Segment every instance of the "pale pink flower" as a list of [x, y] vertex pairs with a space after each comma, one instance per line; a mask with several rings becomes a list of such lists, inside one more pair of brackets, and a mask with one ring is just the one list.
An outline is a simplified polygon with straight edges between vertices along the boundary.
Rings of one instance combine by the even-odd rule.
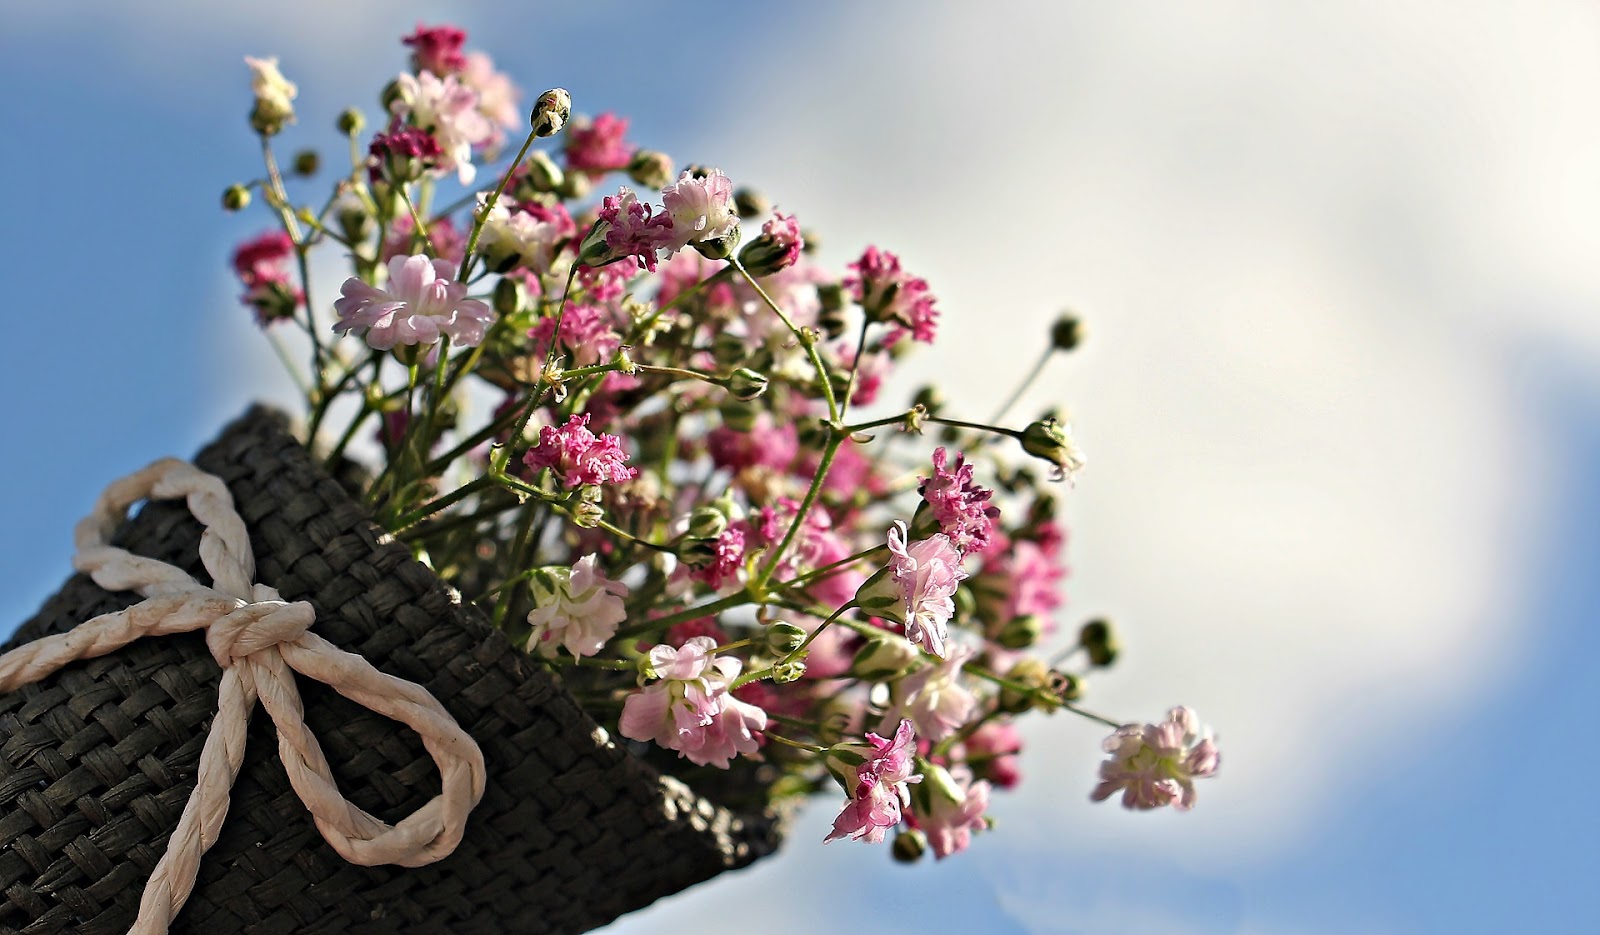
[[737, 658], [713, 655], [716, 643], [710, 636], [689, 638], [680, 648], [659, 644], [648, 651], [649, 671], [657, 680], [625, 700], [618, 730], [626, 737], [643, 742], [654, 742], [698, 764], [726, 768], [736, 755], [755, 753], [759, 747], [758, 732], [765, 729], [767, 719], [763, 709], [734, 697], [727, 688], [743, 668]]
[[1020, 783], [1022, 776], [1018, 763], [1023, 744], [1019, 733], [1013, 722], [992, 720], [983, 724], [963, 741], [964, 758], [977, 775], [1004, 789], [1013, 788]]
[[948, 467], [946, 448], [938, 447], [933, 454], [934, 475], [921, 480], [919, 492], [928, 504], [941, 530], [948, 535], [953, 545], [962, 552], [979, 551], [988, 545], [999, 509], [989, 503], [993, 490], [978, 485], [974, 480], [974, 467], [966, 462], [963, 454], [957, 453], [953, 468]]
[[958, 778], [942, 767], [934, 765], [912, 799], [915, 823], [927, 836], [936, 858], [941, 859], [964, 850], [969, 846], [972, 831], [987, 830], [988, 824], [984, 816], [989, 803], [990, 783], [981, 780], [974, 782], [967, 776]]
[[521, 205], [505, 197], [498, 199], [494, 207], [485, 213], [483, 207], [488, 195], [480, 194], [479, 212], [485, 217], [479, 240], [479, 248], [494, 270], [504, 271], [512, 265], [520, 265], [541, 276], [551, 271], [560, 248], [575, 236], [575, 226], [567, 210], [559, 204], [549, 208], [534, 202]]
[[628, 456], [621, 446], [621, 440], [616, 436], [604, 433], [597, 435], [588, 429], [589, 414], [572, 415], [566, 424], [560, 427], [548, 426], [541, 428], [538, 444], [524, 456], [524, 464], [535, 470], [551, 468], [564, 486], [571, 488], [582, 486], [625, 482], [637, 476], [638, 470], [625, 464]]
[[886, 832], [899, 824], [911, 797], [906, 783], [920, 782], [923, 776], [914, 773], [916, 748], [913, 724], [901, 720], [892, 739], [872, 733], [865, 735], [869, 745], [859, 751], [866, 759], [846, 777], [848, 799], [824, 842], [846, 837], [878, 844], [883, 841]]
[[1194, 711], [1185, 707], [1174, 707], [1169, 711], [1167, 719], [1159, 724], [1125, 725], [1104, 741], [1103, 748], [1111, 757], [1100, 766], [1101, 781], [1092, 794], [1093, 801], [1102, 801], [1120, 790], [1126, 808], [1145, 810], [1170, 805], [1179, 810], [1192, 809], [1196, 798], [1193, 779], [1213, 776], [1221, 759], [1209, 728], [1202, 727]]
[[428, 71], [440, 77], [456, 74], [466, 66], [466, 58], [462, 51], [466, 36], [465, 30], [446, 24], [428, 28], [419, 22], [413, 34], [403, 37], [401, 41], [412, 49], [412, 66], [417, 71]]
[[[558, 353], [565, 352], [576, 366], [591, 366], [613, 359], [622, 342], [622, 336], [612, 328], [611, 316], [605, 309], [586, 304], [567, 306], [561, 317], [558, 339]], [[554, 317], [541, 318], [528, 332], [534, 357], [543, 360], [549, 352], [552, 335], [556, 333], [556, 321]]]
[[493, 311], [485, 302], [466, 298], [468, 286], [453, 279], [454, 267], [448, 260], [417, 256], [391, 258], [387, 267], [389, 280], [386, 288], [374, 287], [353, 276], [344, 282], [335, 309], [340, 319], [332, 327], [337, 332], [362, 331], [369, 346], [386, 351], [397, 345], [432, 345], [447, 335], [456, 346], [474, 347], [483, 340], [487, 327], [496, 319]]
[[[673, 238], [671, 219], [664, 214], [655, 214], [651, 205], [639, 201], [632, 190], [623, 185], [616, 195], [605, 196], [597, 216], [604, 226], [600, 232], [606, 249], [603, 256], [592, 258], [594, 266], [628, 257], [635, 257], [640, 269], [656, 270], [659, 251], [667, 247]], [[590, 263], [590, 238], [585, 240], [584, 261]]]
[[568, 168], [596, 175], [626, 168], [630, 162], [636, 147], [624, 140], [630, 122], [610, 111], [591, 119], [581, 116], [573, 118], [566, 128], [564, 148]]
[[766, 222], [762, 228], [762, 234], [783, 254], [777, 268], [787, 268], [798, 262], [804, 243], [801, 229], [795, 216], [774, 211], [774, 217]]
[[590, 553], [569, 568], [540, 569], [530, 580], [534, 606], [526, 618], [533, 629], [527, 647], [549, 657], [555, 656], [558, 646], [564, 646], [574, 657], [591, 656], [600, 652], [627, 616], [622, 599], [630, 591], [623, 583], [609, 579], [595, 567], [598, 556]]
[[488, 144], [494, 133], [494, 127], [479, 110], [479, 94], [452, 75], [441, 78], [427, 70], [416, 75], [401, 74], [396, 81], [398, 92], [390, 110], [398, 117], [408, 117], [411, 124], [430, 133], [438, 143], [441, 153], [437, 163], [441, 170], [455, 170], [462, 184], [471, 184], [477, 170], [472, 162], [472, 148]]
[[521, 128], [526, 117], [519, 105], [520, 92], [505, 73], [496, 70], [490, 56], [480, 51], [466, 53], [465, 63], [460, 75], [462, 81], [478, 93], [478, 109], [495, 127], [487, 145], [494, 147], [504, 142], [505, 131]]
[[930, 344], [935, 338], [938, 312], [927, 282], [904, 271], [897, 255], [870, 245], [858, 260], [847, 267], [850, 273], [842, 283], [872, 320], [894, 322], [909, 330], [916, 340]]
[[931, 741], [939, 741], [970, 721], [978, 710], [978, 699], [961, 681], [961, 667], [972, 655], [971, 650], [957, 646], [938, 664], [921, 666], [910, 674], [895, 681], [891, 687], [891, 707], [884, 717], [887, 724], [905, 717], [913, 722], [919, 735]]
[[698, 178], [686, 170], [675, 183], [663, 189], [661, 195], [664, 212], [671, 220], [672, 232], [667, 248], [675, 251], [688, 245], [718, 240], [728, 235], [738, 226], [738, 216], [734, 206], [732, 182], [719, 170], [711, 170], [710, 174]]
[[436, 258], [450, 261], [452, 267], [458, 267], [465, 251], [466, 233], [458, 227], [450, 216], [441, 216], [428, 222], [426, 242], [414, 242], [415, 222], [407, 212], [394, 218], [381, 248], [379, 257], [381, 262], [387, 263], [396, 256], [409, 256], [417, 248], [426, 249], [426, 244], [431, 244]]
[[937, 656], [945, 656], [949, 621], [955, 610], [953, 598], [959, 584], [968, 575], [961, 567], [961, 554], [943, 532], [910, 544], [906, 544], [907, 527], [903, 521], [897, 521], [888, 533], [887, 542], [891, 555], [888, 567], [868, 580], [857, 593], [857, 602], [867, 612], [903, 624], [907, 638]]

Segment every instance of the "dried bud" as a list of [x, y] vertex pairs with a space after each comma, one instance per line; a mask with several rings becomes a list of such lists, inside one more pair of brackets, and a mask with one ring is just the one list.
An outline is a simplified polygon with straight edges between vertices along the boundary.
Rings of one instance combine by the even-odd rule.
[[746, 219], [766, 215], [771, 209], [771, 203], [763, 194], [756, 190], [748, 187], [740, 187], [734, 191], [733, 196], [735, 209], [741, 218]]
[[230, 212], [240, 211], [251, 203], [252, 197], [248, 188], [239, 184], [230, 185], [225, 191], [222, 200], [223, 209]]
[[737, 399], [743, 401], [750, 401], [758, 398], [765, 393], [769, 382], [767, 376], [748, 368], [739, 368], [731, 373], [724, 381], [725, 388]]
[[1016, 616], [1001, 628], [997, 641], [1003, 647], [1014, 650], [1026, 649], [1036, 643], [1043, 631], [1043, 621], [1036, 615]]
[[1083, 338], [1083, 330], [1080, 319], [1069, 313], [1061, 316], [1053, 325], [1051, 329], [1051, 339], [1054, 349], [1062, 351], [1070, 351], [1076, 348], [1081, 342]]
[[896, 862], [909, 864], [917, 862], [927, 851], [928, 843], [926, 836], [922, 831], [914, 829], [900, 831], [893, 840], [891, 850], [892, 857]]
[[798, 680], [804, 676], [807, 667], [802, 660], [780, 662], [772, 667], [772, 681], [777, 684], [787, 684]]
[[341, 112], [337, 119], [336, 126], [340, 133], [347, 136], [358, 136], [365, 127], [365, 117], [358, 109], [351, 107]]
[[728, 519], [724, 512], [712, 506], [701, 506], [690, 513], [687, 525], [687, 535], [693, 538], [712, 540], [720, 536], [727, 528]]
[[670, 156], [662, 152], [644, 149], [638, 149], [633, 155], [626, 170], [630, 178], [639, 185], [658, 190], [670, 184], [674, 179], [674, 164]]
[[314, 176], [320, 167], [320, 158], [316, 150], [306, 149], [298, 152], [294, 157], [292, 163], [293, 172], [297, 175], [303, 177]]
[[1084, 466], [1085, 460], [1080, 450], [1073, 444], [1069, 430], [1054, 418], [1047, 418], [1030, 423], [1023, 432], [1020, 439], [1024, 452], [1054, 465], [1053, 480], [1071, 479]]
[[526, 301], [526, 288], [522, 280], [515, 277], [502, 277], [497, 283], [493, 291], [493, 308], [500, 317], [508, 317], [515, 314], [522, 309]]
[[1098, 617], [1085, 623], [1080, 631], [1080, 644], [1086, 652], [1093, 666], [1108, 667], [1114, 663], [1120, 651], [1120, 646], [1110, 621]]
[[883, 635], [871, 637], [856, 653], [849, 670], [852, 677], [870, 682], [883, 681], [899, 676], [919, 657], [920, 653], [917, 647], [904, 638], [886, 631]]
[[766, 642], [768, 650], [774, 654], [782, 656], [795, 651], [803, 644], [808, 634], [803, 628], [791, 623], [779, 621], [768, 627], [766, 634]]
[[543, 92], [537, 99], [530, 115], [530, 123], [535, 137], [546, 138], [554, 135], [562, 129], [570, 118], [572, 103], [570, 93], [564, 89], [557, 88]]

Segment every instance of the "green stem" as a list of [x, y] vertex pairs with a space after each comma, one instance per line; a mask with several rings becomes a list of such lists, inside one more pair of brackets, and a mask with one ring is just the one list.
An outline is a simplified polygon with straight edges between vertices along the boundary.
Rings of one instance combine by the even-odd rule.
[[999, 422], [1039, 376], [1046, 365], [1053, 355], [1055, 349], [1053, 345], [1048, 345], [1024, 378], [1005, 401], [999, 407], [990, 422]]
[[398, 532], [435, 513], [439, 512], [464, 499], [495, 484], [495, 479], [484, 475], [434, 500], [403, 516], [395, 522], [390, 531]]
[[840, 411], [834, 395], [829, 373], [817, 349], [814, 335], [801, 331], [745, 268], [735, 255], [729, 261], [752, 287], [767, 306], [772, 309], [805, 349], [817, 373], [828, 410], [829, 421], [836, 423], [840, 418]]
[[471, 261], [488, 214], [494, 207], [505, 190], [513, 173], [527, 153], [535, 138], [534, 134], [531, 130], [514, 159], [501, 178], [499, 183], [491, 193], [480, 210], [475, 212], [475, 219], [468, 238], [457, 277], [457, 281], [465, 281]]
[[726, 610], [753, 603], [748, 591], [742, 590], [714, 601], [618, 630], [617, 638], [632, 638], [669, 627], [675, 624], [702, 617], [713, 616]]
[[766, 560], [752, 584], [753, 593], [760, 594], [774, 573], [786, 550], [792, 544], [816, 500], [839, 447], [845, 437], [836, 433], [830, 436], [810, 485], [784, 537], [777, 548]]

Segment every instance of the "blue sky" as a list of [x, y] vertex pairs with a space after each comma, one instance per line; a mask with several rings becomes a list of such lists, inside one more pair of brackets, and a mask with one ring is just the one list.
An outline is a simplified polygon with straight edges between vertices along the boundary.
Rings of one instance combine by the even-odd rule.
[[[565, 85], [583, 110], [630, 114], [636, 139], [753, 180], [825, 232], [833, 263], [870, 240], [901, 250], [941, 293], [950, 340], [910, 366], [990, 397], [1007, 348], [1039, 332], [1063, 302], [1082, 306], [1093, 330], [1082, 360], [1051, 374], [1038, 399], [1071, 404], [1091, 466], [1070, 501], [1073, 613], [1112, 612], [1127, 622], [1130, 661], [1095, 686], [1105, 705], [1133, 719], [1190, 702], [1222, 731], [1225, 766], [1193, 815], [1131, 815], [1087, 805], [1098, 729], [1054, 721], [1033, 732], [1026, 787], [994, 809], [1002, 827], [961, 860], [900, 869], [872, 848], [817, 844], [833, 806], [819, 801], [782, 857], [618, 923], [621, 933], [667, 932], [729, 912], [763, 912], [773, 932], [810, 931], [817, 908], [887, 931], [1270, 933], [1587, 932], [1597, 813], [1584, 781], [1600, 764], [1589, 715], [1597, 706], [1600, 527], [1599, 163], [1600, 23], [1584, 5], [1550, 0], [1509, 17], [1488, 4], [1418, 4], [1404, 12], [1215, 2], [1138, 11], [1014, 4], [983, 18], [946, 6], [810, 4], [806, 8], [593, 4], [578, 13], [518, 5], [428, 5], [426, 19], [460, 21], [528, 93]], [[220, 190], [256, 171], [242, 55], [277, 53], [303, 90], [290, 145], [336, 146], [328, 125], [346, 103], [365, 105], [403, 59], [396, 40], [424, 13], [420, 4], [290, 2], [229, 10], [181, 0], [75, 16], [23, 2], [0, 35], [10, 145], [0, 148], [14, 341], [0, 384], [13, 409], [0, 477], [0, 619], [20, 623], [68, 572], [71, 527], [106, 482], [161, 455], [190, 453], [251, 398], [280, 392], [271, 356], [234, 303], [225, 265], [233, 242], [266, 224], [219, 211]]]

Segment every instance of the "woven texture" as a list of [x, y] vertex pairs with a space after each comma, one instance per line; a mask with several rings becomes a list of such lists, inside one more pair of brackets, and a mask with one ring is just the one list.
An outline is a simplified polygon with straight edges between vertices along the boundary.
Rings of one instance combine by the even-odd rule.
[[[252, 722], [247, 755], [221, 837], [202, 862], [197, 889], [172, 927], [174, 934], [457, 933], [462, 935], [583, 931], [776, 849], [780, 823], [768, 813], [735, 814], [704, 799], [616, 746], [550, 674], [534, 664], [396, 543], [384, 544], [366, 512], [312, 461], [276, 415], [257, 408], [232, 425], [194, 463], [227, 482], [249, 531], [261, 581], [316, 608], [315, 633], [432, 693], [484, 749], [489, 785], [456, 853], [434, 865], [413, 869], [348, 865], [322, 840], [278, 762], [271, 722], [259, 714]], [[220, 671], [198, 634], [144, 639], [106, 657], [72, 665], [0, 700], [0, 932], [123, 935], [136, 913], [139, 896], [194, 785], [198, 756], [216, 704]], [[302, 681], [308, 723], [326, 750], [339, 785], [351, 801], [387, 821], [410, 812], [439, 792], [436, 769], [414, 733], [314, 683]], [[113, 541], [130, 551], [172, 563], [207, 581], [197, 553], [199, 526], [181, 504], [151, 503], [126, 524]], [[136, 595], [109, 592], [76, 575], [17, 634], [6, 648], [132, 604]]]

